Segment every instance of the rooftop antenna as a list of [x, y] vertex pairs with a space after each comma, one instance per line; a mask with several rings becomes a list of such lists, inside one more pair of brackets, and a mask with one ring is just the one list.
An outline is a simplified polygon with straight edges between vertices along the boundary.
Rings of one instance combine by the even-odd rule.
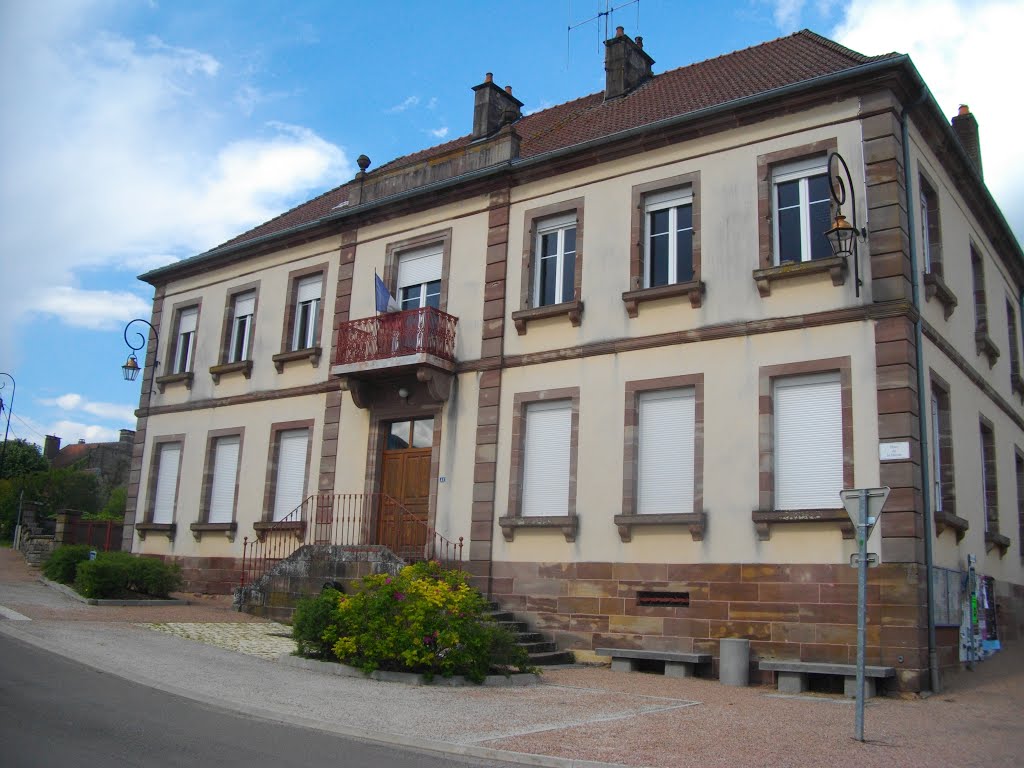
[[[639, 33], [639, 22], [640, 0], [628, 0], [617, 5], [613, 5], [613, 0], [597, 0], [597, 10], [594, 16], [576, 23], [572, 23], [572, 0], [567, 0], [569, 24], [567, 30], [567, 70], [569, 65], [570, 55], [570, 40], [572, 31], [582, 26], [596, 21], [597, 43], [597, 50], [600, 55], [602, 43], [609, 38], [609, 31], [612, 27], [612, 19], [614, 12], [631, 5], [636, 5], [636, 28]], [[601, 27], [603, 20], [603, 38]]]

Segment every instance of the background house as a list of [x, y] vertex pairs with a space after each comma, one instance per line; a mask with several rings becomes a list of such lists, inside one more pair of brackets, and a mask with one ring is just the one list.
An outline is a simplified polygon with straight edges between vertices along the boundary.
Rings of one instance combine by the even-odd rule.
[[[125, 529], [132, 550], [179, 559], [193, 588], [226, 592], [237, 580], [243, 548], [251, 538], [329, 541], [351, 524], [362, 542], [412, 548], [463, 541], [463, 556], [482, 589], [585, 658], [601, 645], [716, 651], [721, 637], [749, 637], [756, 656], [849, 662], [855, 651], [854, 541], [838, 490], [887, 484], [893, 492], [869, 548], [881, 557], [869, 593], [869, 659], [896, 666], [903, 689], [927, 688], [929, 669], [957, 663], [971, 561], [992, 595], [1002, 637], [1020, 635], [1024, 593], [1019, 529], [1024, 492], [1024, 434], [1019, 335], [1024, 255], [983, 183], [976, 122], [966, 107], [949, 123], [906, 55], [866, 57], [808, 31], [655, 76], [652, 56], [620, 30], [606, 45], [606, 90], [523, 117], [521, 101], [487, 75], [475, 90], [471, 134], [372, 169], [364, 155], [356, 178], [204, 254], [142, 275], [155, 289], [152, 323], [159, 330], [160, 361], [148, 346]], [[837, 152], [848, 161], [859, 227], [867, 227], [858, 263], [831, 254], [823, 235], [836, 214], [829, 196], [829, 158]], [[401, 311], [377, 314], [376, 275]]]

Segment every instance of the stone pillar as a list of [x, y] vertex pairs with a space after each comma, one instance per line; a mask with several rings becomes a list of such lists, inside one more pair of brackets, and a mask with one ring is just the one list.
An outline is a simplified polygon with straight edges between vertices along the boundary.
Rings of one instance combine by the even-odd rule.
[[749, 682], [750, 639], [736, 638], [725, 638], [720, 641], [719, 679], [722, 684], [732, 686], [747, 686]]

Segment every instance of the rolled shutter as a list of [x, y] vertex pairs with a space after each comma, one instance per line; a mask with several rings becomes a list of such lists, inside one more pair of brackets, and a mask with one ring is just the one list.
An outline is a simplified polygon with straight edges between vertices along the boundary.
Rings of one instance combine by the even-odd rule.
[[273, 521], [281, 520], [302, 504], [304, 498], [308, 439], [310, 434], [308, 429], [280, 431], [278, 438], [278, 463], [273, 514]]
[[319, 300], [321, 295], [322, 275], [316, 275], [314, 276], [305, 278], [299, 281], [297, 288], [297, 303], [301, 304], [308, 301]]
[[564, 516], [568, 514], [568, 505], [570, 462], [571, 403], [567, 401], [531, 404], [527, 406], [526, 415], [525, 460], [524, 465], [521, 514], [525, 517], [538, 516]]
[[231, 523], [234, 516], [235, 495], [240, 443], [240, 438], [237, 436], [221, 437], [216, 442], [214, 454], [214, 464], [208, 522], [213, 523]]
[[842, 409], [840, 385], [838, 373], [776, 380], [774, 389], [775, 471], [775, 506], [779, 509], [833, 509], [841, 507], [839, 493], [843, 487]]
[[194, 307], [180, 311], [178, 329], [179, 336], [186, 333], [195, 332], [197, 324], [198, 309]]
[[692, 512], [694, 501], [694, 440], [695, 400], [694, 391], [690, 389], [653, 392], [640, 395], [638, 402], [639, 420], [637, 513], [642, 514], [675, 514]]
[[174, 511], [177, 492], [177, 485], [181, 451], [181, 444], [162, 444], [159, 451], [159, 460], [153, 509], [152, 522], [160, 524], [169, 524], [174, 522]]
[[234, 307], [234, 315], [236, 318], [243, 317], [254, 314], [255, 304], [255, 293], [247, 293], [236, 297]]
[[399, 259], [397, 286], [400, 292], [401, 288], [442, 280], [442, 263], [443, 251], [436, 247], [431, 247], [401, 254]]

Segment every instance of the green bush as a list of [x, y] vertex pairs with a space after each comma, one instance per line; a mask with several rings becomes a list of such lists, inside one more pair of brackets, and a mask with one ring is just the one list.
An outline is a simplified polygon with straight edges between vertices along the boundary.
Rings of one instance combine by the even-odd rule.
[[351, 596], [336, 594], [337, 605], [321, 634], [321, 643], [333, 642], [332, 651], [339, 660], [368, 672], [378, 669], [421, 673], [428, 677], [461, 675], [480, 683], [489, 672], [508, 673], [529, 670], [527, 654], [514, 641], [510, 633], [486, 618], [486, 603], [482, 595], [468, 585], [465, 574], [442, 569], [437, 562], [429, 562], [406, 567], [396, 576], [377, 575], [365, 577], [357, 593]]
[[180, 569], [176, 564], [168, 564], [156, 558], [137, 557], [125, 552], [107, 552], [99, 554], [95, 560], [86, 560], [78, 565], [75, 587], [83, 596], [90, 598], [117, 598], [139, 593], [153, 597], [164, 598], [181, 584]]
[[341, 592], [329, 588], [323, 590], [319, 596], [300, 600], [296, 606], [293, 618], [292, 631], [300, 655], [327, 658], [332, 657], [332, 648], [337, 640], [336, 627], [339, 620], [338, 613]]
[[75, 579], [77, 566], [80, 562], [88, 560], [91, 547], [87, 545], [70, 545], [59, 547], [53, 551], [43, 566], [43, 574], [49, 579], [65, 584], [71, 584]]

